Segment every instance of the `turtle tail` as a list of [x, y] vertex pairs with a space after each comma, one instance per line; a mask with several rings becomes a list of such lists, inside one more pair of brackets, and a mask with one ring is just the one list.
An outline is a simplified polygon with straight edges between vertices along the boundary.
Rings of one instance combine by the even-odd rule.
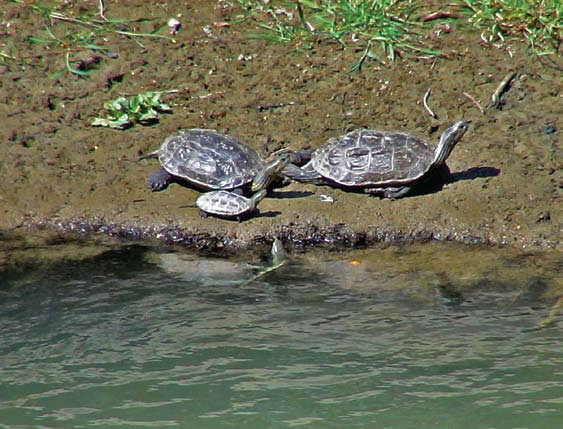
[[158, 158], [159, 152], [160, 151], [156, 151], [147, 154], [143, 154], [139, 156], [139, 160], [150, 159], [154, 158]]

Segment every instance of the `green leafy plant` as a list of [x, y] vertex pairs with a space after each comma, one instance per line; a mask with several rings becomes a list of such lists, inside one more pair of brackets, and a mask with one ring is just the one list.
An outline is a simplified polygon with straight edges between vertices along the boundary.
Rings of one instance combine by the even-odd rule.
[[103, 104], [106, 111], [106, 118], [92, 118], [91, 126], [102, 126], [117, 129], [125, 129], [130, 127], [137, 123], [144, 125], [152, 124], [158, 121], [158, 113], [172, 111], [171, 107], [160, 100], [161, 92], [148, 92], [128, 97], [120, 96]]

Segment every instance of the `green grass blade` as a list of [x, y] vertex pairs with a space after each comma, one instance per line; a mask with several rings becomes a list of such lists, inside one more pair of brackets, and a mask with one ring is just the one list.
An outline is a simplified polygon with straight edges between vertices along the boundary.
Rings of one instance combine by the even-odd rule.
[[55, 41], [54, 40], [50, 39], [44, 39], [37, 37], [33, 36], [29, 36], [27, 40], [33, 43], [51, 44]]
[[88, 76], [90, 75], [90, 71], [76, 69], [71, 66], [69, 60], [69, 54], [67, 51], [66, 58], [66, 67], [68, 71], [74, 74], [81, 76]]

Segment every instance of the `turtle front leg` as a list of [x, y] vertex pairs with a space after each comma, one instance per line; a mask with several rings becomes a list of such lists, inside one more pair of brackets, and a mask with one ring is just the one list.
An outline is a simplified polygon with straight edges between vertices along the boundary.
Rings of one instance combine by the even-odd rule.
[[305, 183], [311, 183], [319, 185], [323, 184], [327, 184], [323, 177], [313, 168], [312, 163], [309, 162], [302, 167], [299, 167], [293, 164], [289, 164], [283, 169], [281, 173], [283, 176], [295, 181]]
[[169, 184], [173, 181], [173, 176], [164, 169], [161, 169], [150, 176], [148, 180], [152, 191], [154, 192], [163, 190], [167, 188]]

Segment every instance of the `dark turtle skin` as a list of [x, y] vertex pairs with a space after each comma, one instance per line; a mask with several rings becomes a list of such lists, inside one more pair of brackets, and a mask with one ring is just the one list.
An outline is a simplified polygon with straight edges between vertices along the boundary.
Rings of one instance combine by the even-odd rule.
[[454, 148], [468, 129], [469, 121], [461, 120], [444, 131], [437, 148], [421, 139], [406, 133], [374, 130], [358, 130], [330, 140], [314, 152], [310, 162], [301, 168], [290, 166], [284, 170], [284, 175], [298, 181], [320, 184], [359, 188], [366, 192], [389, 198], [399, 198], [406, 195], [434, 171], [443, 166]]

